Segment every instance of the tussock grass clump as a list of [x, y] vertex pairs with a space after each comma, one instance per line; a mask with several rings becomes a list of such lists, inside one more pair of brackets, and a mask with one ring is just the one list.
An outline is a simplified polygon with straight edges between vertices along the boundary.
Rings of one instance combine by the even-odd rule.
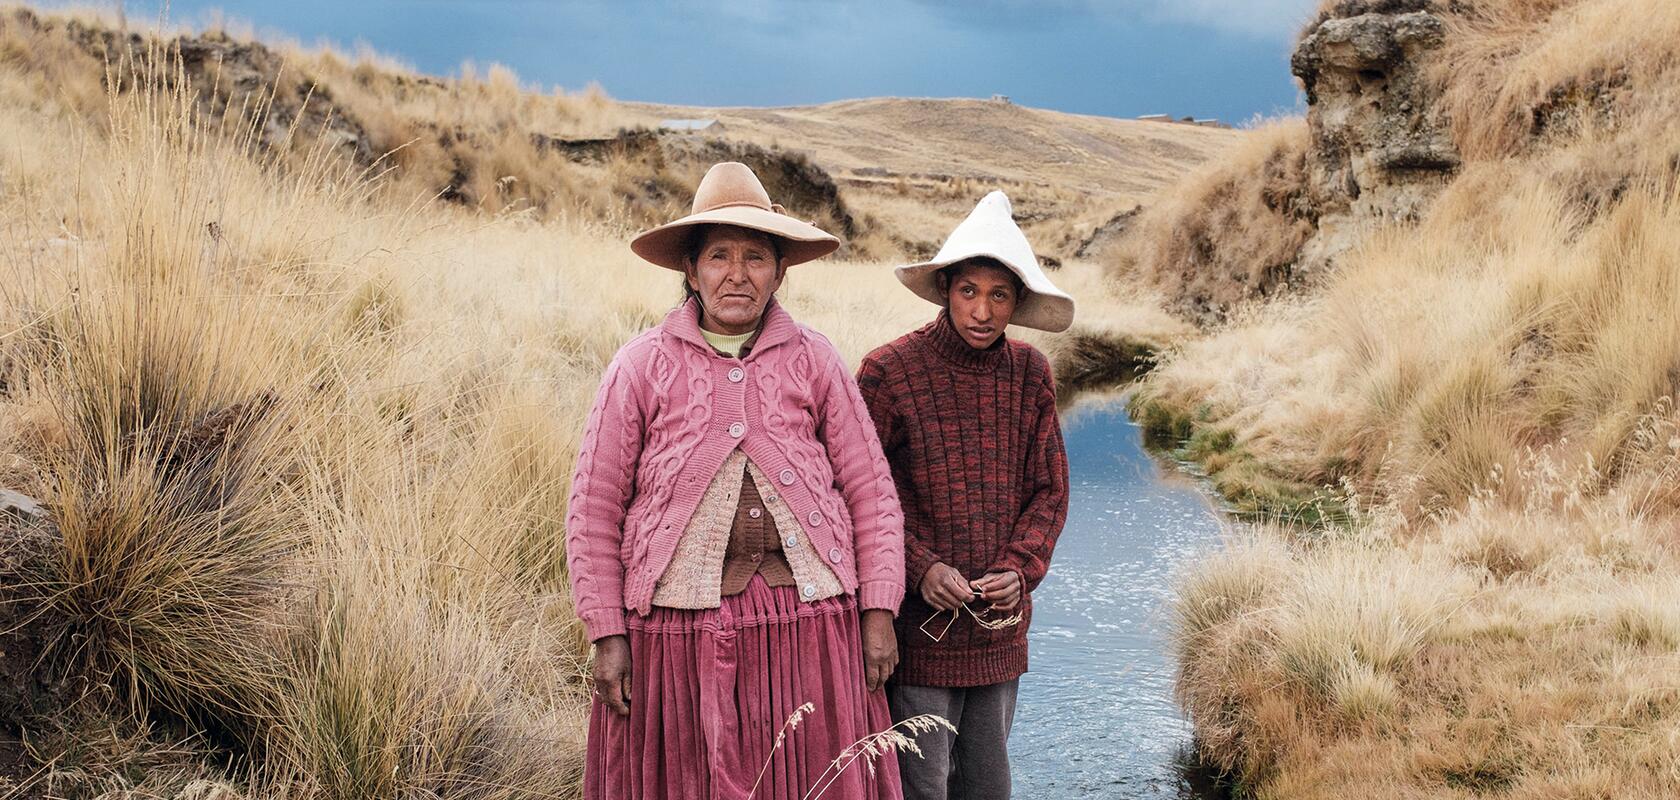
[[[1242, 775], [1264, 796], [1327, 797], [1357, 785], [1384, 797], [1451, 795], [1455, 792], [1506, 792], [1519, 797], [1577, 796], [1665, 797], [1680, 787], [1672, 735], [1680, 719], [1672, 597], [1676, 560], [1668, 522], [1632, 511], [1630, 494], [1621, 492], [1564, 511], [1545, 503], [1518, 509], [1490, 493], [1421, 525], [1390, 509], [1372, 509], [1361, 526], [1305, 540], [1292, 530], [1262, 529], [1191, 569], [1177, 594], [1178, 697], [1194, 718], [1203, 754]], [[1524, 544], [1520, 570], [1485, 560], [1484, 542], [1493, 530]], [[1534, 465], [1511, 477], [1532, 485], [1553, 480], [1547, 467]]]
[[1472, 158], [1519, 154], [1536, 135], [1566, 141], [1590, 132], [1657, 134], [1657, 140], [1646, 139], [1638, 150], [1657, 157], [1673, 151], [1661, 133], [1679, 98], [1675, 56], [1680, 53], [1680, 9], [1669, 3], [1639, 0], [1481, 0], [1451, 10], [1447, 53], [1431, 67], [1454, 125], [1454, 138]]
[[[566, 601], [558, 528], [577, 421], [599, 364], [519, 352], [515, 338], [547, 327], [538, 304], [441, 304], [396, 277], [395, 264], [451, 272], [450, 242], [475, 227], [418, 206], [388, 212], [371, 189], [323, 148], [300, 162], [254, 143], [260, 121], [235, 126], [201, 117], [183, 81], [166, 88], [153, 72], [112, 72], [140, 86], [111, 94], [106, 132], [78, 128], [73, 117], [5, 106], [4, 114], [68, 126], [83, 170], [39, 191], [77, 202], [11, 218], [26, 235], [52, 214], [77, 235], [68, 247], [39, 252], [28, 235], [8, 240], [7, 321], [5, 419], [32, 429], [6, 442], [24, 486], [50, 508], [58, 538], [36, 565], [20, 600], [49, 622], [44, 665], [75, 693], [34, 756], [47, 765], [18, 791], [202, 793], [218, 762], [233, 763], [239, 792], [264, 797], [556, 797], [575, 791], [582, 749], [584, 642]], [[380, 414], [377, 398], [412, 386], [401, 420]], [[479, 315], [478, 335], [438, 335], [462, 310]], [[187, 735], [159, 761], [154, 724]], [[424, 281], [437, 292], [459, 287], [460, 279]]]
[[1288, 119], [1256, 129], [1226, 157], [1203, 167], [1143, 212], [1116, 266], [1118, 272], [1148, 280], [1175, 301], [1177, 313], [1206, 320], [1222, 319], [1226, 308], [1255, 296], [1271, 295], [1297, 278], [1291, 270], [1316, 224], [1306, 195], [1309, 132], [1303, 119]]

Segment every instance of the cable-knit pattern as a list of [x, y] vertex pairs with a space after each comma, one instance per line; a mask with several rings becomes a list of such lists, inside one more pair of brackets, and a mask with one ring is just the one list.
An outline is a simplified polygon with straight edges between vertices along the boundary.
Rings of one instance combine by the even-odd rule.
[[640, 448], [640, 438], [625, 433], [640, 426], [644, 418], [635, 393], [628, 388], [636, 382], [625, 365], [637, 360], [633, 354], [647, 350], [645, 335], [625, 346], [605, 371], [595, 402], [595, 410], [586, 423], [568, 506], [566, 546], [577, 611], [593, 638], [625, 632], [623, 605], [604, 602], [600, 599], [623, 594], [624, 560], [619, 526], [602, 527], [589, 524], [594, 520], [623, 520], [630, 503], [630, 492]]
[[[1028, 666], [1027, 632], [1031, 621], [1031, 593], [1047, 574], [1052, 551], [1065, 521], [1069, 494], [1067, 466], [1049, 361], [1028, 344], [1005, 338], [984, 351], [966, 344], [943, 311], [934, 322], [868, 354], [860, 367], [858, 384], [891, 466], [905, 519], [907, 593], [898, 622], [901, 662], [893, 679], [908, 685], [961, 687], [992, 684], [1018, 677]], [[937, 643], [918, 628], [935, 613], [916, 590], [928, 568], [940, 561], [972, 580], [992, 571], [1013, 570], [1023, 579], [1022, 625], [990, 631], [961, 616]]]
[[738, 446], [767, 477], [818, 556], [826, 561], [847, 592], [858, 592], [861, 607], [896, 610], [904, 591], [903, 518], [887, 464], [866, 411], [837, 351], [826, 339], [797, 323], [773, 301], [754, 349], [740, 361], [715, 353], [699, 333], [697, 305], [691, 300], [671, 312], [662, 324], [622, 347], [604, 374], [579, 455], [568, 516], [567, 554], [576, 605], [592, 639], [624, 632], [626, 610], [649, 614], [656, 582], [671, 561], [682, 534], [724, 461]]
[[[822, 359], [813, 358], [813, 381], [819, 388], [822, 400], [817, 439], [828, 443], [826, 451], [834, 485], [841, 490], [834, 500], [846, 503], [844, 514], [851, 519], [882, 519], [891, 530], [904, 531], [904, 519], [890, 465], [885, 457], [869, 411], [856, 384], [833, 345], [819, 334], [811, 348], [824, 350]], [[890, 606], [896, 610], [906, 586], [902, 539], [895, 547], [899, 557], [889, 560], [863, 557], [874, 554], [860, 549], [856, 569], [864, 608]], [[820, 373], [814, 366], [820, 362]]]

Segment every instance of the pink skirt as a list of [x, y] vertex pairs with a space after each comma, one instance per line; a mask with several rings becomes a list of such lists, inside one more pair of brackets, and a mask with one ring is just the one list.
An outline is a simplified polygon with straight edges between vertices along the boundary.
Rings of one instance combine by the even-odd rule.
[[[836, 774], [830, 764], [850, 745], [893, 724], [884, 691], [867, 692], [863, 675], [859, 613], [850, 595], [802, 604], [793, 587], [770, 587], [756, 575], [743, 593], [722, 599], [721, 608], [700, 610], [655, 609], [648, 618], [629, 615], [632, 698], [630, 717], [623, 718], [599, 702], [593, 705], [589, 733], [584, 797], [590, 800], [746, 800], [800, 800]], [[820, 796], [832, 800], [898, 800], [902, 797], [895, 754], [875, 759], [872, 772], [864, 757], [851, 764]], [[806, 701], [816, 706], [771, 754], [776, 735], [789, 715]], [[762, 769], [763, 780], [751, 791]]]

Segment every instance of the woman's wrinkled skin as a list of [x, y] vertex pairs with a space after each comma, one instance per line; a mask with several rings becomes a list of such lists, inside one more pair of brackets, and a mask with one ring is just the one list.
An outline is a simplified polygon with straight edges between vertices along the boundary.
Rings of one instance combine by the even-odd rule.
[[785, 274], [785, 260], [780, 258], [774, 240], [768, 234], [735, 226], [713, 225], [705, 228], [686, 269], [686, 279], [690, 288], [699, 296], [703, 312], [700, 326], [714, 333], [739, 336], [756, 330], [770, 299], [779, 287]]

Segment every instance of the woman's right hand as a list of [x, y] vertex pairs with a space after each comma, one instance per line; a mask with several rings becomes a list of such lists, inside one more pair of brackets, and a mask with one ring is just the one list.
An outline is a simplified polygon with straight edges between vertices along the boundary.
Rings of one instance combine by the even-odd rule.
[[934, 608], [943, 611], [956, 611], [966, 602], [974, 598], [974, 591], [967, 580], [954, 568], [942, 562], [935, 564], [924, 573], [919, 588], [924, 601]]
[[606, 636], [595, 642], [596, 653], [592, 668], [595, 698], [622, 716], [628, 716], [631, 697], [631, 672], [630, 651], [627, 636], [623, 635]]

